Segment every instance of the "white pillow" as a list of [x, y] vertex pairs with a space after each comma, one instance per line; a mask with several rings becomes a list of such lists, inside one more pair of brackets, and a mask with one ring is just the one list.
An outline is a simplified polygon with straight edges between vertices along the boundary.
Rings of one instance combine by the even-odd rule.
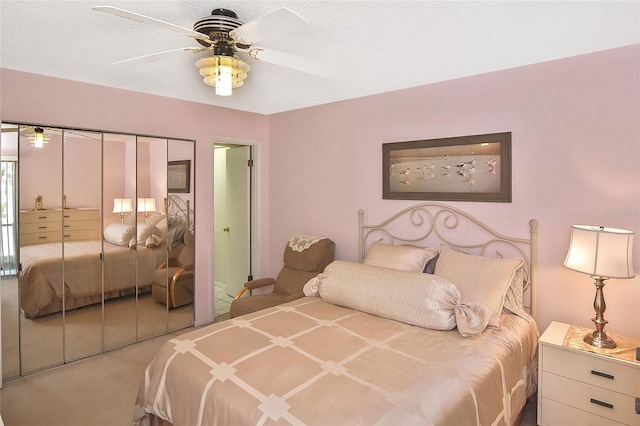
[[441, 246], [435, 269], [435, 274], [444, 278], [455, 284], [461, 292], [464, 300], [484, 304], [492, 311], [492, 317], [489, 322], [489, 326], [500, 329], [500, 317], [503, 307], [505, 295], [516, 272], [523, 264], [523, 259], [499, 258], [490, 258], [462, 253], [446, 246]]
[[434, 249], [409, 246], [385, 244], [386, 243], [375, 242], [371, 246], [363, 263], [369, 265], [401, 270], [420, 272], [424, 272], [427, 263], [438, 255], [438, 251]]
[[321, 298], [330, 303], [413, 325], [436, 330], [450, 330], [457, 326], [461, 335], [465, 337], [481, 333], [486, 327], [492, 313], [487, 307], [462, 300], [462, 295], [455, 285], [443, 278], [433, 275], [420, 272], [398, 270], [342, 261], [333, 261], [317, 278], [307, 283], [306, 294], [313, 294], [316, 286]]
[[135, 226], [129, 224], [116, 222], [108, 225], [105, 229], [103, 234], [104, 240], [112, 244], [125, 247], [129, 244], [129, 242], [135, 235]]

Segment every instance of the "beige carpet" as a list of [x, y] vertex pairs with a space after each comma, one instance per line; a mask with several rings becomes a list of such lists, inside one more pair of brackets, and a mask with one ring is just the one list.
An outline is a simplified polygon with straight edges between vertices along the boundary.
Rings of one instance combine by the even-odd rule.
[[[161, 345], [172, 337], [194, 329], [190, 328], [134, 344], [6, 382], [0, 392], [0, 412], [5, 426], [81, 426], [107, 426], [131, 425], [135, 401], [139, 384], [147, 364], [153, 357]], [[217, 320], [228, 319], [227, 315]]]

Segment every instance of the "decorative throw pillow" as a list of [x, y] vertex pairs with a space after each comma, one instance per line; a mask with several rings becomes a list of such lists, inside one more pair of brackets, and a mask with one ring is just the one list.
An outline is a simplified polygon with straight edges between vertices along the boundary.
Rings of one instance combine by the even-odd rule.
[[159, 236], [160, 232], [156, 227], [145, 223], [138, 223], [137, 228], [137, 243], [140, 245], [144, 245], [147, 239], [153, 235]]
[[434, 274], [446, 279], [455, 284], [461, 292], [464, 300], [484, 304], [492, 311], [492, 317], [489, 322], [489, 327], [500, 329], [500, 316], [502, 312], [505, 296], [517, 270], [523, 265], [523, 259], [499, 258], [492, 258], [462, 253], [446, 246], [441, 246]]
[[112, 244], [120, 246], [125, 247], [127, 246], [131, 238], [135, 237], [135, 226], [124, 223], [110, 223], [105, 229], [103, 234], [104, 240]]
[[375, 242], [371, 246], [363, 263], [368, 265], [408, 271], [423, 272], [428, 262], [438, 255], [438, 251], [434, 249], [409, 246], [385, 244], [386, 243]]
[[310, 296], [318, 294], [327, 302], [382, 317], [426, 328], [438, 330], [450, 330], [457, 326], [459, 333], [465, 337], [481, 333], [486, 327], [492, 313], [488, 308], [480, 304], [463, 301], [461, 293], [454, 284], [441, 277], [420, 272], [398, 270], [342, 261], [334, 261], [316, 278], [309, 281], [305, 287], [305, 294]]

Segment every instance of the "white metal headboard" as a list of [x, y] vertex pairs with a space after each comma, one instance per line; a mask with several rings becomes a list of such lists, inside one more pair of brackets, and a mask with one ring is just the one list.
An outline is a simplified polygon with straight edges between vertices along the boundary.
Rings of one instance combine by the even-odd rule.
[[165, 212], [168, 217], [176, 219], [185, 222], [189, 231], [193, 233], [192, 225], [194, 222], [193, 212], [190, 205], [190, 200], [185, 200], [174, 194], [167, 196], [169, 197], [164, 199], [165, 205]]
[[408, 244], [426, 247], [438, 248], [443, 244], [468, 253], [491, 257], [516, 257], [523, 258], [528, 278], [524, 289], [529, 292], [529, 306], [531, 315], [537, 319], [537, 243], [538, 221], [534, 219], [529, 220], [529, 238], [522, 238], [503, 235], [469, 214], [455, 207], [435, 202], [426, 202], [411, 206], [400, 211], [378, 224], [364, 224], [364, 210], [358, 210], [359, 222], [359, 252], [360, 262], [364, 260], [367, 249], [373, 242], [381, 240], [390, 244]]

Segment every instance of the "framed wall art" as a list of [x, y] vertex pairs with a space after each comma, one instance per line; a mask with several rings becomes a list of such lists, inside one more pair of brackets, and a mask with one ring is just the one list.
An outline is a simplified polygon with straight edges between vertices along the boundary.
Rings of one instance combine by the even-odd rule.
[[190, 160], [182, 160], [180, 161], [169, 161], [167, 171], [167, 187], [169, 193], [190, 193]]
[[511, 132], [389, 143], [383, 143], [383, 199], [390, 199], [507, 202], [511, 202]]

